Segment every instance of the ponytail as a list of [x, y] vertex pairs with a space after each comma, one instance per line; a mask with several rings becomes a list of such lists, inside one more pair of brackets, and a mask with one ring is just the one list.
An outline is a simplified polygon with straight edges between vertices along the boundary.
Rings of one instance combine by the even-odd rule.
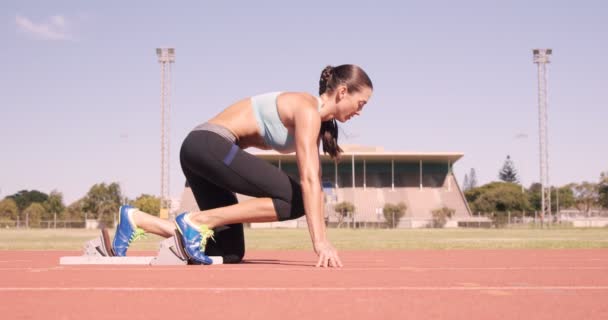
[[[331, 158], [335, 160], [339, 159], [340, 153], [343, 151], [338, 144], [338, 128], [336, 120], [332, 119], [333, 120], [322, 121], [319, 135], [322, 140], [322, 144], [323, 152], [330, 154]], [[327, 91], [327, 87], [331, 80], [333, 75], [334, 67], [328, 65], [322, 72], [319, 82], [319, 95], [321, 95]]]

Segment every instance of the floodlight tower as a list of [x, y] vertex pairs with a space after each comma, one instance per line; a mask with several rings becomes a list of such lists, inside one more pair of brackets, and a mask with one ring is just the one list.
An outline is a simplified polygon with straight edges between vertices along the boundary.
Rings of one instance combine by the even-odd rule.
[[156, 51], [161, 68], [161, 144], [160, 148], [161, 152], [161, 175], [160, 198], [160, 217], [166, 220], [169, 216], [169, 210], [171, 206], [169, 186], [170, 181], [169, 177], [170, 159], [170, 106], [171, 70], [171, 66], [175, 61], [175, 48], [157, 48]]
[[551, 215], [551, 196], [548, 171], [548, 133], [547, 124], [548, 120], [547, 113], [547, 75], [546, 64], [550, 63], [549, 59], [552, 53], [552, 49], [533, 49], [533, 61], [538, 67], [538, 93], [539, 113], [540, 167], [541, 191], [541, 226], [543, 223], [546, 214], [549, 218]]

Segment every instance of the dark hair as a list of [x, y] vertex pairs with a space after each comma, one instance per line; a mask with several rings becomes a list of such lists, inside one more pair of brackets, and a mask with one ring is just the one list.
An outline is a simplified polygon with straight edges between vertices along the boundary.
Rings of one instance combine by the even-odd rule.
[[[335, 67], [328, 66], [322, 71], [319, 82], [319, 96], [325, 93], [332, 94], [337, 87], [344, 84], [349, 92], [359, 92], [364, 88], [374, 89], [370, 79], [363, 69], [355, 65], [350, 64], [346, 64]], [[324, 153], [329, 153], [333, 159], [338, 159], [342, 150], [338, 144], [338, 126], [336, 120], [332, 119], [321, 123], [320, 133], [319, 134], [322, 140]]]

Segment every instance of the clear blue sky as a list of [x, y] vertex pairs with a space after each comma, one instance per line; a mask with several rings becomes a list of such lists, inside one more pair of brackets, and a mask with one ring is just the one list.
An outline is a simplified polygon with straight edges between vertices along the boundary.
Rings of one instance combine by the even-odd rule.
[[154, 49], [160, 46], [176, 47], [173, 87], [171, 194], [178, 195], [184, 182], [176, 155], [181, 142], [189, 130], [240, 98], [264, 92], [282, 90], [316, 93], [320, 71], [327, 64], [355, 63], [363, 67], [373, 80], [376, 92], [362, 115], [343, 126], [342, 143], [380, 145], [391, 151], [454, 151], [466, 154], [454, 167], [459, 181], [470, 168], [476, 169], [480, 185], [495, 180], [507, 154], [511, 155], [525, 185], [539, 180], [537, 83], [536, 67], [532, 62], [532, 48], [550, 47], [555, 51], [549, 69], [549, 103], [550, 179], [552, 184], [598, 180], [600, 172], [608, 170], [608, 61], [608, 11], [606, 1], [316, 1], [5, 1], [0, 4], [0, 33], [3, 67], [0, 76], [0, 147], [0, 185], [2, 197], [26, 188], [49, 192], [55, 188], [63, 193], [67, 204], [83, 196], [94, 183], [119, 181], [126, 195], [133, 198], [142, 193], [159, 194], [160, 71]]

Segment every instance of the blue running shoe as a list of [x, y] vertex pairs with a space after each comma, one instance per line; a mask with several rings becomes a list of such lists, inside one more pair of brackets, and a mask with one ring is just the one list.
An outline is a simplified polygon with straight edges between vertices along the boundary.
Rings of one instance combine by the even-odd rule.
[[205, 253], [205, 247], [209, 238], [213, 240], [214, 231], [210, 229], [205, 225], [199, 227], [193, 224], [189, 219], [186, 212], [179, 215], [175, 218], [175, 222], [179, 235], [175, 235], [180, 237], [183, 248], [186, 254], [194, 263], [207, 265], [212, 264], [212, 260]]
[[144, 229], [137, 228], [131, 220], [131, 216], [132, 212], [137, 209], [127, 205], [122, 205], [119, 210], [119, 221], [114, 238], [112, 244], [112, 249], [115, 256], [125, 256], [130, 243], [134, 241], [143, 237], [145, 233]]

